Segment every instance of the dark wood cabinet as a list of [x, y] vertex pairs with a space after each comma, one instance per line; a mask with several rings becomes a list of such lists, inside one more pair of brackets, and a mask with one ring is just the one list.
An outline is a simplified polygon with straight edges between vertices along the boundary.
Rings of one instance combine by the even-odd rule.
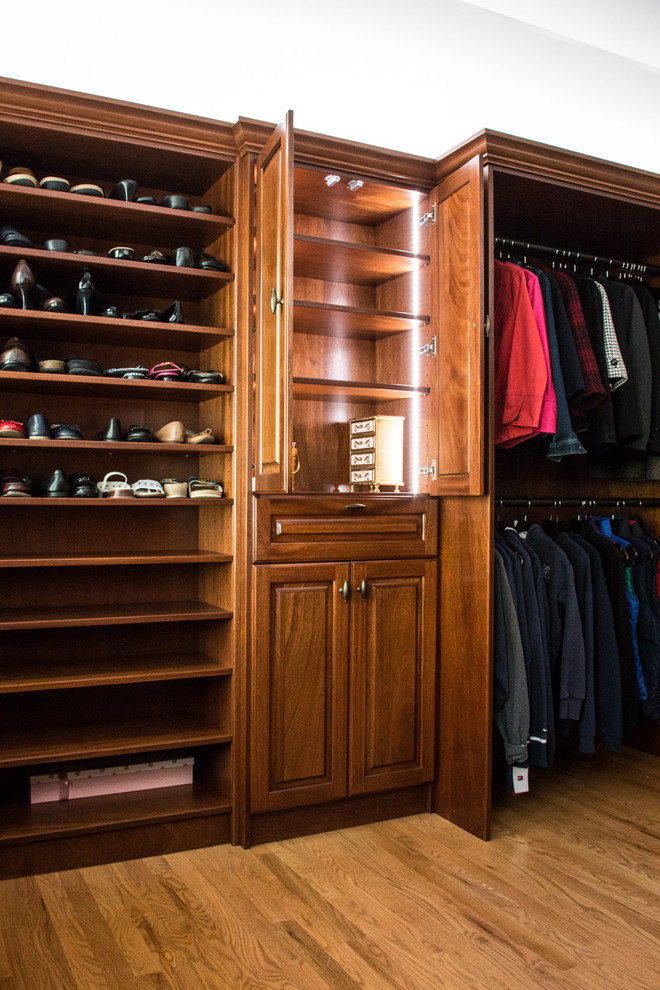
[[253, 812], [302, 807], [353, 795], [425, 783], [433, 779], [435, 703], [435, 560], [406, 560], [256, 566], [254, 585], [255, 642], [252, 690], [251, 805]]

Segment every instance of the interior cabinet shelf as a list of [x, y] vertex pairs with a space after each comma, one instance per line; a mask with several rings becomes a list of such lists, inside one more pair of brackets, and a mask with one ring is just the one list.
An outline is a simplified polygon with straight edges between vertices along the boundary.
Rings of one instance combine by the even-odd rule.
[[234, 275], [229, 273], [135, 261], [116, 260], [105, 256], [92, 256], [14, 247], [0, 246], [0, 261], [10, 266], [25, 258], [40, 282], [60, 284], [64, 279], [70, 280], [72, 290], [83, 270], [90, 269], [95, 282], [102, 281], [104, 292], [139, 293], [143, 295], [153, 295], [170, 299], [196, 300], [205, 298], [233, 281]]
[[372, 339], [377, 339], [399, 333], [406, 333], [426, 325], [430, 322], [430, 316], [377, 310], [301, 300], [295, 300], [294, 305], [294, 332], [299, 333], [316, 334], [341, 337]]
[[182, 508], [196, 509], [214, 507], [231, 507], [234, 503], [233, 499], [220, 498], [90, 498], [15, 497], [0, 497], [0, 511], [5, 508], [25, 507], [29, 508], [58, 507], [96, 508], [109, 509], [121, 508], [125, 509]]
[[159, 244], [166, 240], [188, 243], [186, 237], [195, 240], [194, 246], [201, 245], [215, 239], [236, 223], [232, 217], [192, 212], [77, 194], [15, 186], [4, 183], [0, 188], [0, 210], [5, 221], [28, 228], [35, 224], [41, 229], [49, 225], [52, 229], [51, 238], [73, 231], [90, 236], [98, 236], [99, 231], [123, 244], [132, 238], [144, 243], [145, 238]]
[[71, 628], [110, 625], [127, 625], [147, 623], [163, 623], [199, 621], [227, 620], [232, 618], [233, 613], [220, 607], [199, 601], [168, 602], [160, 602], [93, 605], [86, 606], [66, 605], [59, 607], [30, 607], [11, 609], [6, 608], [0, 609], [0, 630]]
[[209, 787], [195, 783], [146, 791], [32, 805], [17, 802], [0, 806], [2, 829], [0, 833], [0, 846], [14, 842], [37, 840], [44, 837], [56, 838], [137, 825], [152, 824], [231, 812], [231, 802], [229, 796]]
[[199, 678], [228, 677], [233, 672], [231, 667], [223, 665], [203, 654], [163, 654], [152, 656], [104, 659], [90, 658], [82, 660], [52, 661], [42, 658], [21, 658], [20, 664], [0, 664], [0, 694], [6, 694], [47, 690], [57, 690], [104, 685], [115, 685]]
[[353, 176], [344, 175], [338, 182], [329, 187], [325, 180], [328, 170], [302, 167], [296, 167], [294, 178], [294, 212], [349, 223], [377, 226], [398, 214], [416, 206], [419, 201], [419, 192], [391, 185], [361, 176], [362, 186], [356, 190], [349, 189], [348, 182]]
[[404, 399], [408, 399], [416, 395], [421, 396], [429, 394], [430, 388], [398, 384], [385, 385], [371, 382], [354, 382], [336, 381], [299, 377], [293, 377], [293, 392], [294, 398], [301, 398], [319, 401], [339, 401], [337, 400], [368, 402], [377, 402]]
[[115, 442], [94, 440], [44, 440], [13, 438], [0, 438], [0, 449], [4, 447], [19, 450], [40, 448], [55, 449], [73, 449], [92, 450], [110, 453], [138, 453], [181, 454], [185, 456], [206, 456], [223, 453], [231, 453], [233, 449], [232, 445], [210, 444], [171, 443], [119, 441]]
[[66, 340], [85, 343], [97, 343], [100, 338], [103, 342], [124, 346], [135, 346], [172, 348], [195, 351], [200, 351], [235, 335], [231, 329], [129, 319], [115, 320], [103, 317], [66, 314], [7, 308], [0, 310], [0, 328], [3, 335], [36, 338], [42, 340]]
[[204, 746], [231, 742], [231, 735], [220, 731], [217, 726], [196, 713], [173, 716], [132, 719], [124, 722], [105, 724], [65, 725], [45, 726], [25, 732], [0, 732], [0, 767], [13, 767], [34, 765], [66, 760], [98, 758], [115, 755], [173, 749], [185, 746]]
[[295, 234], [294, 239], [294, 268], [296, 276], [375, 287], [397, 277], [414, 271], [429, 263], [429, 256], [396, 249], [382, 248], [301, 234]]
[[233, 387], [229, 385], [201, 384], [184, 382], [163, 382], [147, 379], [134, 380], [97, 376], [39, 373], [16, 371], [0, 371], [0, 389], [4, 392], [18, 391], [39, 394], [67, 394], [80, 396], [137, 398], [195, 402], [221, 394], [233, 392]]
[[71, 555], [63, 554], [33, 554], [20, 555], [0, 554], [0, 567], [11, 568], [33, 568], [100, 566], [160, 565], [175, 564], [228, 563], [232, 561], [232, 555], [200, 550], [194, 551], [144, 551], [133, 553], [121, 552], [87, 553]]

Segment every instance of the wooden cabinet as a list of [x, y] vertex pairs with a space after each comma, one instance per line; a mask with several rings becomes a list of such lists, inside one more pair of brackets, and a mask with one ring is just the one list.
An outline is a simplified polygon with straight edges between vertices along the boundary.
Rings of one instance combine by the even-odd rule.
[[[33, 482], [32, 497], [1, 497], [3, 586], [0, 633], [0, 875], [7, 876], [228, 840], [233, 835], [234, 765], [235, 570], [242, 551], [234, 545], [235, 448], [234, 393], [236, 379], [234, 274], [236, 188], [233, 156], [219, 150], [228, 137], [219, 126], [110, 103], [2, 83], [3, 166], [28, 165], [38, 178], [53, 174], [100, 185], [104, 198], [0, 183], [2, 219], [31, 240], [33, 247], [0, 245], [0, 278], [5, 289], [20, 258], [28, 262], [37, 282], [65, 300], [67, 313], [46, 312], [37, 303], [0, 309], [0, 338], [20, 337], [34, 361], [30, 370], [0, 370], [3, 416], [22, 422], [39, 412], [51, 423], [78, 424], [84, 439], [0, 438], [0, 469], [14, 468]], [[179, 755], [194, 756], [194, 784], [159, 790], [30, 805], [30, 775]], [[225, 491], [222, 499], [46, 497], [39, 483], [55, 470], [90, 473], [98, 482], [110, 471], [122, 471], [129, 480], [201, 477], [220, 481]], [[133, 424], [157, 429], [178, 420], [192, 433], [211, 428], [213, 444], [107, 441], [98, 438], [112, 417], [119, 417], [123, 437]], [[102, 370], [140, 365], [148, 369], [163, 361], [226, 374], [224, 384], [109, 377]], [[127, 175], [136, 179], [141, 196], [187, 195], [192, 205], [210, 204], [210, 214], [108, 198], [113, 185]], [[222, 258], [229, 272], [140, 260], [156, 248], [166, 254], [181, 245]], [[37, 361], [74, 356], [96, 363], [101, 372], [79, 375], [39, 371]], [[97, 302], [89, 316], [75, 312], [76, 287], [85, 269], [91, 271]], [[181, 303], [184, 323], [129, 318], [135, 311], [163, 311], [175, 300]], [[107, 254], [117, 244], [134, 248], [136, 260], [116, 260]], [[50, 251], [41, 246], [53, 236], [67, 240], [68, 250]], [[112, 303], [124, 316], [102, 316], [99, 310]], [[42, 119], [47, 109], [59, 126]]]
[[253, 659], [251, 757], [251, 808], [254, 813], [327, 802], [352, 795], [415, 785], [432, 780], [435, 709], [435, 560], [400, 560], [256, 566], [254, 584], [255, 646]]

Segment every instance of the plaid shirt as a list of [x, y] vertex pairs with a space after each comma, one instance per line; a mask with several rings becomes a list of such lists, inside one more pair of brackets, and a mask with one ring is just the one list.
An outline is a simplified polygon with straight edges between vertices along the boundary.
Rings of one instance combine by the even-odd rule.
[[628, 378], [627, 370], [622, 356], [617, 337], [609, 303], [605, 289], [600, 283], [595, 282], [601, 296], [603, 307], [603, 326], [604, 346], [610, 387], [613, 391], [627, 382]]
[[590, 340], [582, 307], [575, 283], [571, 276], [564, 272], [553, 270], [553, 275], [558, 285], [563, 300], [573, 336], [585, 386], [584, 394], [574, 406], [579, 410], [585, 412], [595, 408], [605, 401], [607, 393], [606, 388], [602, 381], [595, 355]]

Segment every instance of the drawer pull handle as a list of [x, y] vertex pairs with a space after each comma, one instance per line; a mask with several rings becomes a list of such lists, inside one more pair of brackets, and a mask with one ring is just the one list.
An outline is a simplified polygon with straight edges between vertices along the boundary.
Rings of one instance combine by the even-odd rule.
[[345, 580], [340, 590], [340, 592], [345, 602], [348, 602], [350, 597], [350, 588], [349, 584], [347, 580]]
[[277, 305], [283, 305], [284, 301], [283, 297], [280, 299], [278, 299], [276, 288], [272, 288], [270, 296], [270, 303], [271, 313], [275, 315]]
[[362, 503], [352, 503], [345, 506], [349, 510], [364, 510], [366, 507], [366, 505]]
[[365, 601], [367, 597], [367, 584], [366, 579], [363, 579], [359, 585], [358, 585], [357, 589], [361, 596], [363, 601]]

